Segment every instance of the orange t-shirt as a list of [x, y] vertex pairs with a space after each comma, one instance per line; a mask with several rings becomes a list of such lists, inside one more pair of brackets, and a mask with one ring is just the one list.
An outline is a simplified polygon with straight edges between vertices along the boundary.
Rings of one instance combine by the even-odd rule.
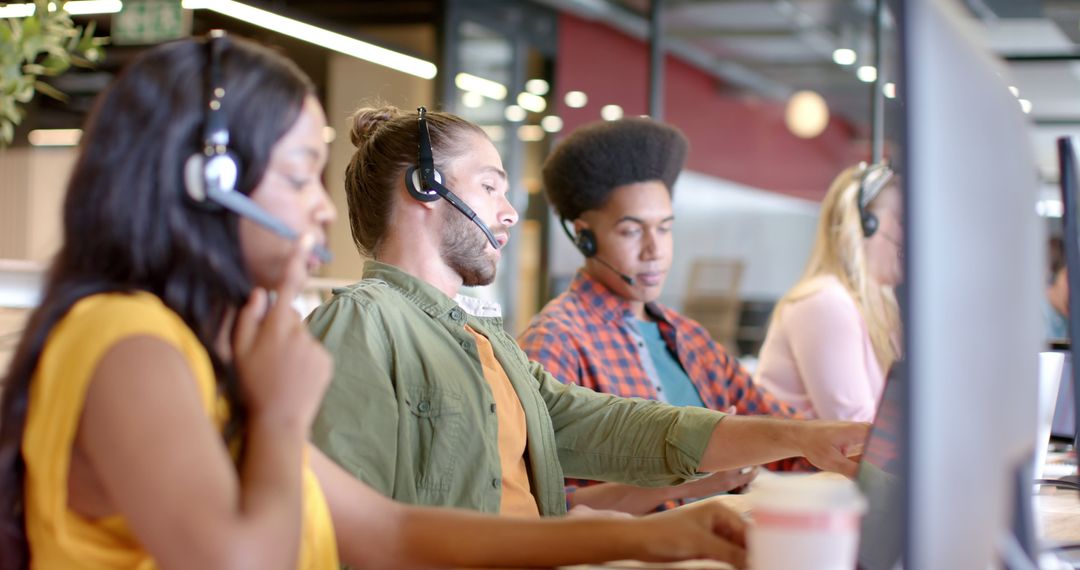
[[470, 327], [465, 327], [475, 338], [484, 376], [492, 391], [495, 403], [498, 425], [498, 443], [502, 477], [500, 515], [524, 517], [539, 517], [538, 505], [532, 494], [524, 457], [527, 439], [525, 414], [515, 390], [501, 365], [495, 357], [491, 343], [487, 338]]

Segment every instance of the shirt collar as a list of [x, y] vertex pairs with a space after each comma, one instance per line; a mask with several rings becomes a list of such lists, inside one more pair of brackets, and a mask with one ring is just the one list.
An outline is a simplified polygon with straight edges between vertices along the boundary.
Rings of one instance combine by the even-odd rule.
[[395, 266], [369, 259], [364, 265], [363, 278], [383, 281], [400, 292], [432, 317], [440, 317], [455, 307], [457, 303], [431, 284], [410, 274]]
[[[613, 292], [599, 281], [580, 268], [569, 286], [568, 291], [582, 300], [589, 311], [600, 317], [603, 321], [610, 322], [630, 320], [635, 319], [630, 302]], [[648, 303], [645, 307], [646, 312], [651, 316], [668, 324], [670, 319], [665, 308], [658, 303]]]
[[502, 317], [501, 306], [499, 303], [475, 297], [459, 294], [454, 299], [459, 306], [468, 313], [476, 317], [489, 318], [498, 318]]
[[501, 307], [498, 303], [487, 301], [474, 297], [459, 294], [453, 300], [431, 284], [404, 271], [398, 267], [369, 259], [364, 265], [363, 278], [383, 281], [400, 292], [432, 317], [441, 317], [458, 306], [472, 316], [484, 318], [501, 318]]

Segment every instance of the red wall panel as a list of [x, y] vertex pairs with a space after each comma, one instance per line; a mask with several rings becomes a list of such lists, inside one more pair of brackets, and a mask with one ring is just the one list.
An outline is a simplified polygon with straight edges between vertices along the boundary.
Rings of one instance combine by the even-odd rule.
[[[669, 55], [666, 60], [664, 120], [682, 129], [692, 144], [687, 168], [747, 185], [820, 201], [833, 177], [843, 168], [868, 154], [865, 141], [857, 143], [852, 126], [844, 120], [833, 117], [825, 131], [815, 139], [801, 139], [790, 133], [784, 122], [784, 102], [768, 100], [727, 90], [719, 80], [699, 69]], [[600, 23], [562, 13], [559, 23], [558, 56], [555, 75], [555, 109], [564, 120], [563, 134], [591, 121], [600, 120], [600, 108], [607, 104], [619, 104], [626, 116], [647, 114], [648, 74], [648, 48], [646, 44]], [[587, 93], [589, 103], [582, 109], [567, 108], [562, 95], [572, 89]]]

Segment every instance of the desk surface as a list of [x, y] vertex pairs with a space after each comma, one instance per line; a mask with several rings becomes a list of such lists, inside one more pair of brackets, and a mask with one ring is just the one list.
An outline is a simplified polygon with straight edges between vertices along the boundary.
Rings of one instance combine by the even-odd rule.
[[1080, 492], [1073, 490], [1044, 487], [1035, 496], [1035, 511], [1039, 524], [1040, 538], [1050, 544], [1073, 543], [1080, 543]]
[[[1048, 545], [1080, 543], [1080, 492], [1072, 490], [1047, 487], [1041, 487], [1034, 497], [1034, 509], [1038, 521], [1039, 539]], [[732, 569], [730, 565], [712, 561], [691, 561], [668, 564], [657, 564], [626, 561], [597, 565], [585, 565], [564, 567], [560, 570], [584, 570], [661, 569], [679, 570], [694, 569], [708, 570], [717, 569]], [[750, 511], [754, 493], [752, 484], [749, 493], [738, 495], [722, 495], [708, 500], [721, 502], [733, 510], [745, 515]], [[837, 476], [829, 474], [816, 474], [815, 476]]]

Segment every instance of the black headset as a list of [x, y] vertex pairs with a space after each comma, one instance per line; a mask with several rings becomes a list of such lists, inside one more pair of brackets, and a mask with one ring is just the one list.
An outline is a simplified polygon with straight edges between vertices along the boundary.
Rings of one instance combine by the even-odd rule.
[[[230, 139], [225, 113], [222, 109], [222, 101], [226, 93], [221, 77], [220, 52], [226, 34], [221, 30], [212, 30], [206, 39], [207, 61], [205, 81], [207, 108], [203, 126], [203, 141], [201, 150], [191, 154], [185, 163], [184, 178], [186, 193], [191, 203], [210, 211], [219, 211], [223, 208], [253, 221], [290, 241], [298, 239], [296, 232], [235, 188], [242, 170], [240, 160], [228, 147]], [[325, 263], [332, 259], [331, 255], [322, 245], [315, 245], [312, 251]]]
[[221, 109], [225, 91], [220, 75], [220, 51], [225, 33], [220, 30], [212, 30], [206, 40], [207, 60], [205, 84], [206, 92], [206, 113], [203, 125], [203, 142], [201, 151], [190, 155], [185, 167], [185, 184], [188, 195], [194, 203], [211, 210], [220, 210], [221, 206], [212, 194], [219, 193], [232, 193], [235, 189], [241, 170], [239, 158], [228, 149], [230, 137], [224, 113]]
[[426, 119], [427, 109], [421, 105], [418, 109], [418, 156], [417, 165], [407, 169], [405, 175], [405, 183], [407, 190], [412, 197], [422, 202], [431, 202], [443, 198], [480, 228], [495, 250], [500, 249], [500, 245], [491, 231], [480, 219], [473, 209], [442, 183], [443, 177], [435, 168], [429, 130]]
[[587, 259], [592, 258], [613, 272], [628, 285], [632, 286], [636, 283], [634, 278], [620, 271], [611, 264], [603, 259], [597, 256], [598, 250], [598, 242], [595, 234], [591, 229], [585, 228], [580, 229], [575, 235], [570, 229], [568, 220], [564, 218], [560, 217], [560, 223], [564, 231], [580, 253]]
[[876, 215], [867, 209], [868, 205], [873, 201], [895, 176], [893, 171], [886, 163], [877, 163], [870, 165], [864, 165], [859, 180], [859, 186], [857, 196], [857, 204], [863, 236], [868, 238], [875, 234], [879, 226], [879, 221]]
[[571, 232], [568, 221], [564, 218], [560, 218], [561, 226], [568, 237], [585, 258], [590, 258], [595, 256], [598, 248], [595, 233], [591, 230], [587, 228], [583, 228], [575, 234]]

